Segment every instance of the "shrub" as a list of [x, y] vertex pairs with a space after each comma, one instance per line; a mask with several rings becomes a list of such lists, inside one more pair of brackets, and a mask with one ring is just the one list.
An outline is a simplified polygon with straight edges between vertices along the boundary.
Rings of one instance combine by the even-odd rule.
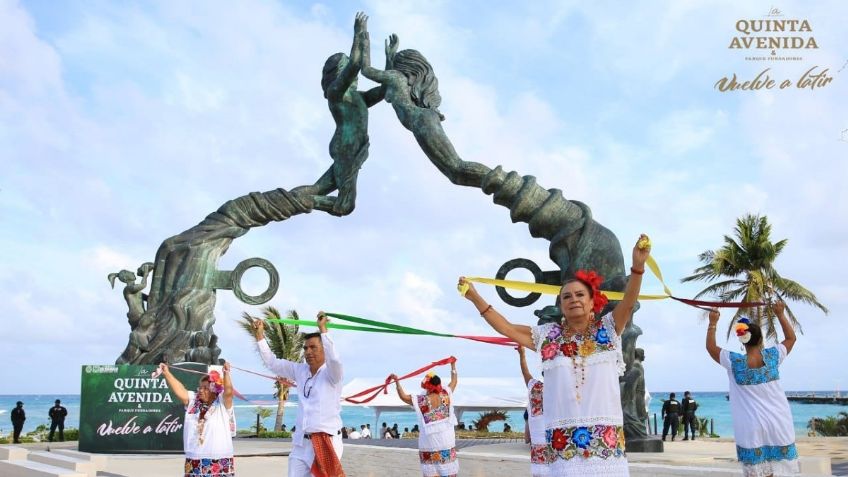
[[289, 432], [285, 431], [280, 431], [276, 432], [272, 431], [268, 431], [266, 432], [262, 432], [259, 437], [262, 438], [289, 438], [293, 435]]
[[848, 436], [848, 413], [844, 412], [840, 412], [837, 416], [830, 416], [823, 418], [814, 417], [809, 421], [807, 426], [813, 435], [826, 436], [830, 437], [835, 436]]

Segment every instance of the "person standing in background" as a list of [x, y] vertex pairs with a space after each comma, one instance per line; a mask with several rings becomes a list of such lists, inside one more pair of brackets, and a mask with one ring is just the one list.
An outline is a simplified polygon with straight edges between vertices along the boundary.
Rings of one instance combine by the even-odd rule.
[[682, 406], [684, 430], [684, 441], [689, 440], [688, 434], [691, 430], [691, 439], [695, 441], [695, 435], [696, 429], [700, 427], [697, 420], [695, 413], [698, 407], [697, 402], [691, 398], [691, 393], [687, 390], [684, 394], [684, 398], [682, 402]]
[[17, 401], [16, 406], [11, 413], [11, 419], [13, 426], [13, 443], [18, 444], [20, 443], [20, 436], [24, 423], [26, 419], [26, 415], [23, 407], [24, 403], [21, 401]]
[[670, 393], [668, 400], [664, 402], [661, 412], [663, 420], [663, 427], [662, 440], [665, 441], [670, 428], [671, 428], [672, 440], [673, 442], [678, 432], [680, 407], [680, 402], [676, 400], [676, 396], [675, 393]]
[[54, 433], [57, 427], [59, 431], [59, 440], [64, 442], [64, 422], [67, 415], [67, 409], [61, 405], [61, 400], [56, 399], [53, 407], [49, 410], [48, 414], [51, 421], [51, 425], [48, 440], [49, 442], [53, 442]]

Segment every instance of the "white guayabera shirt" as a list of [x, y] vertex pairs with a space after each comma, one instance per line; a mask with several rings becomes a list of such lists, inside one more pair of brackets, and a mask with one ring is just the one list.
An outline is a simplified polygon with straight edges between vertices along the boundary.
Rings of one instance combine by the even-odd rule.
[[296, 430], [293, 436], [293, 445], [302, 446], [304, 433], [322, 432], [335, 436], [342, 427], [341, 412], [341, 396], [343, 381], [343, 367], [335, 351], [333, 343], [327, 333], [322, 333], [321, 337], [326, 361], [313, 376], [307, 363], [297, 363], [275, 357], [265, 340], [258, 341], [258, 347], [262, 361], [269, 370], [282, 377], [295, 381], [297, 384], [299, 403], [296, 420]]

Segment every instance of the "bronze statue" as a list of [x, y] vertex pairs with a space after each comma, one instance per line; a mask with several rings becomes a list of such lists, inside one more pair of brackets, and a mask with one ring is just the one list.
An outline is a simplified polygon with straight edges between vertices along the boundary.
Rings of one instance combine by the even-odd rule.
[[393, 35], [386, 41], [387, 65], [384, 72], [370, 66], [370, 42], [367, 30], [362, 32], [362, 72], [365, 77], [379, 83], [385, 87], [385, 100], [391, 103], [401, 124], [412, 132], [420, 147], [435, 166], [456, 185], [479, 187], [484, 176], [491, 170], [482, 164], [461, 159], [441, 126], [444, 117], [438, 110], [441, 100], [438, 88], [438, 81], [429, 62], [417, 50], [404, 50], [392, 55], [399, 43], [397, 35]]
[[[116, 278], [120, 281], [125, 284], [123, 295], [129, 309], [127, 317], [132, 331], [136, 328], [145, 310], [145, 304], [149, 296], [142, 291], [147, 287], [147, 277], [153, 269], [153, 263], [148, 262], [141, 265], [135, 274], [128, 270], [122, 270], [117, 273], [110, 273], [107, 277], [113, 289], [114, 287]], [[135, 283], [136, 279], [136, 273], [141, 279], [140, 283]]]
[[[337, 216], [349, 215], [355, 207], [357, 173], [368, 157], [369, 142], [368, 133], [368, 109], [382, 100], [384, 88], [376, 87], [364, 92], [357, 91], [357, 79], [361, 63], [361, 34], [367, 27], [367, 16], [360, 12], [356, 16], [354, 27], [354, 38], [350, 58], [340, 52], [329, 57], [324, 64], [321, 85], [330, 110], [336, 125], [335, 131], [329, 146], [329, 152], [334, 164], [311, 186], [303, 186], [292, 189], [291, 193], [312, 195], [315, 209], [324, 211]], [[326, 195], [338, 189], [337, 198]], [[387, 49], [387, 69], [389, 60], [389, 54]]]

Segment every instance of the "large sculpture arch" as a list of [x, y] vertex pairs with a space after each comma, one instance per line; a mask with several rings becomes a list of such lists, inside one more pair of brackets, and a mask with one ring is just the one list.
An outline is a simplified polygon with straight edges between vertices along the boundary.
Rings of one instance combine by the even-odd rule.
[[[357, 172], [368, 156], [368, 109], [384, 98], [392, 105], [401, 123], [411, 132], [427, 157], [452, 184], [477, 188], [493, 198], [493, 203], [508, 208], [512, 222], [527, 223], [531, 237], [549, 240], [549, 257], [558, 269], [541, 273], [542, 281], [556, 285], [579, 269], [593, 269], [606, 278], [603, 289], [622, 291], [627, 280], [620, 244], [614, 233], [594, 220], [588, 205], [565, 197], [560, 189], [545, 189], [537, 183], [536, 177], [461, 159], [440, 123], [445, 119], [438, 109], [441, 100], [434, 71], [422, 54], [414, 50], [397, 51], [398, 41], [394, 34], [387, 43], [385, 71], [370, 67], [370, 51], [363, 18], [358, 15], [350, 57], [338, 52], [326, 61], [322, 85], [337, 128], [329, 146], [334, 165], [311, 185], [253, 193], [229, 201], [191, 228], [163, 241], [156, 253], [149, 297], [137, 296], [143, 288], [129, 280], [124, 294], [133, 314], [128, 344], [116, 363], [149, 364], [184, 361], [216, 363], [220, 352], [213, 329], [216, 289], [234, 289], [230, 273], [216, 269], [231, 242], [255, 228], [317, 210], [341, 217], [354, 211]], [[360, 72], [382, 85], [363, 93], [356, 90], [356, 77]], [[535, 311], [541, 322], [560, 317], [556, 302]], [[645, 428], [626, 426], [628, 437], [645, 436]], [[633, 340], [628, 349], [636, 347], [632, 320], [624, 334]], [[254, 305], [272, 298], [272, 291], [249, 301]], [[633, 353], [626, 353], [627, 368], [633, 367]], [[523, 301], [525, 307], [536, 299]], [[267, 268], [275, 284], [274, 272]]]

